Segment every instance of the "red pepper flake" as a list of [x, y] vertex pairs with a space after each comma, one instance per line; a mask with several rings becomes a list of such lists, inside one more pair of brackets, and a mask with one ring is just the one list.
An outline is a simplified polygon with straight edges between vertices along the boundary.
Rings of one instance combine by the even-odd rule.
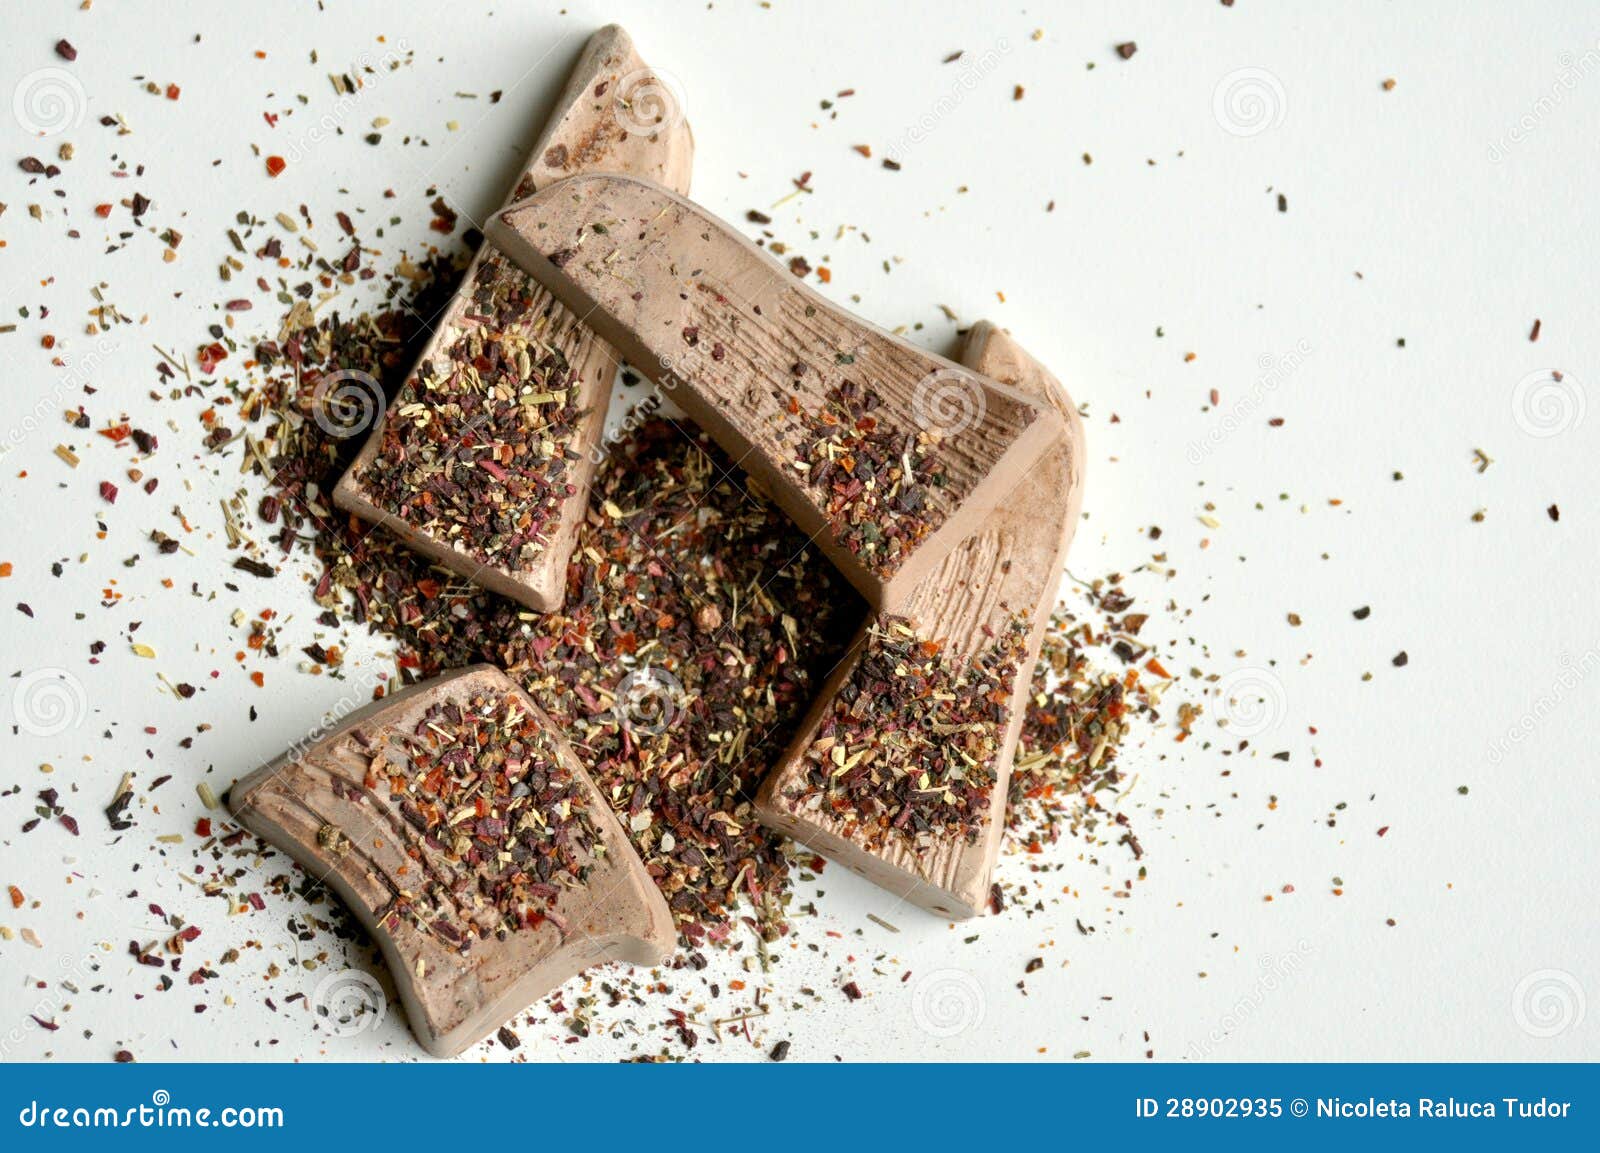
[[1390, 830], [1388, 825], [1378, 828], [1377, 832], [1377, 836], [1382, 837]]
[[255, 671], [250, 674], [250, 680], [258, 687], [264, 687], [264, 674], [260, 671]]
[[207, 818], [200, 818], [196, 821], [195, 830], [195, 834], [200, 837], [207, 838], [212, 835], [211, 819]]
[[167, 100], [176, 101], [180, 98], [181, 88], [175, 84], [169, 84], [166, 89], [165, 93]]
[[14, 570], [12, 562], [0, 562], [0, 578], [6, 578], [11, 576]]
[[1137, 51], [1137, 46], [1136, 42], [1130, 41], [1116, 45], [1116, 50], [1119, 56], [1125, 60], [1130, 59]]
[[25, 900], [23, 892], [15, 885], [8, 886], [8, 891], [11, 902], [12, 908], [19, 908], [24, 904]]
[[[215, 342], [201, 349], [199, 355], [199, 366], [202, 372], [208, 374], [213, 372], [219, 362], [226, 358], [227, 350], [222, 344]], [[204, 421], [204, 413], [201, 417]]]
[[109, 203], [103, 203], [97, 205], [94, 210], [95, 214], [102, 219], [108, 218], [111, 213], [113, 206]]
[[99, 485], [99, 491], [101, 496], [109, 503], [115, 503], [118, 493], [118, 489], [116, 485], [108, 481], [102, 481]]
[[284, 171], [287, 166], [286, 161], [280, 156], [272, 155], [267, 157], [265, 163], [269, 177], [277, 177]]
[[56, 43], [55, 48], [57, 55], [71, 63], [76, 60], [78, 56], [77, 50], [70, 42], [65, 39], [61, 39]]

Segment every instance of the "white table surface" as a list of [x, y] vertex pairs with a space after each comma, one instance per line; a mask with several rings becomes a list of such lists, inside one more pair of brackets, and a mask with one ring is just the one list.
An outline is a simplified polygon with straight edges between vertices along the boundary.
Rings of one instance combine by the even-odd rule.
[[[1132, 868], [1121, 849], [1091, 865], [1070, 839], [1050, 859], [1075, 895], [958, 927], [900, 908], [893, 935], [865, 917], [893, 903], [860, 880], [830, 869], [802, 941], [774, 973], [760, 1043], [700, 1044], [696, 1058], [756, 1059], [785, 1037], [795, 1059], [1191, 1059], [1592, 1059], [1600, 1057], [1600, 849], [1600, 470], [1599, 351], [1600, 10], [1587, 3], [1108, 3], [1013, 7], [959, 2], [483, 3], [41, 3], [7, 6], [0, 99], [45, 83], [66, 93], [70, 126], [42, 142], [0, 104], [0, 325], [0, 433], [0, 563], [0, 711], [52, 669], [70, 676], [64, 731], [0, 730], [0, 883], [23, 891], [23, 907], [0, 904], [5, 1059], [352, 1059], [417, 1057], [399, 1009], [355, 1037], [330, 1037], [288, 996], [317, 986], [295, 960], [327, 948], [335, 968], [372, 958], [324, 935], [299, 943], [286, 926], [297, 901], [231, 919], [192, 887], [199, 780], [216, 787], [283, 748], [326, 708], [333, 685], [278, 661], [258, 691], [231, 662], [261, 592], [232, 573], [215, 501], [238, 487], [237, 462], [199, 456], [194, 402], [156, 403], [153, 343], [192, 352], [223, 291], [216, 274], [235, 212], [393, 210], [392, 249], [426, 245], [430, 182], [469, 219], [492, 210], [588, 32], [616, 19], [681, 87], [696, 136], [695, 197], [731, 220], [779, 200], [805, 170], [813, 192], [773, 210], [775, 234], [833, 269], [831, 297], [945, 352], [959, 323], [1000, 322], [1064, 380], [1088, 413], [1089, 489], [1070, 569], [1082, 578], [1167, 561], [1129, 579], [1170, 668], [1268, 678], [1269, 726], [1241, 756], [1216, 726], [1215, 685], [1185, 675], [1170, 695], [1208, 708], [1186, 746], [1167, 723], [1123, 754], [1150, 878], [1123, 901], [1109, 895]], [[203, 926], [187, 956], [223, 974], [202, 988], [159, 993], [126, 944], [167, 935], [146, 900]], [[566, 1046], [559, 1020], [520, 1028], [524, 1058], [607, 1059], [667, 1045], [661, 1000], [632, 1015], [642, 1033]], [[127, 483], [111, 446], [60, 421], [81, 402], [99, 425], [124, 414], [161, 435], [153, 498]], [[326, 76], [404, 44], [416, 58], [364, 94], [340, 137], [302, 137], [336, 99]], [[124, 770], [175, 776], [116, 843], [100, 814]], [[185, 234], [174, 264], [147, 231], [106, 255], [129, 213], [91, 211], [140, 191], [155, 203], [146, 221]], [[198, 525], [181, 564], [159, 564], [145, 538], [177, 505]], [[704, 983], [752, 976], [720, 959], [674, 981], [710, 1018], [751, 996], [707, 998]], [[42, 787], [58, 788], [83, 827], [18, 833]], [[270, 595], [296, 645], [311, 640], [313, 607], [280, 579]], [[83, 332], [95, 285], [130, 318], [101, 344]], [[14, 161], [75, 143], [61, 178], [31, 183]], [[304, 158], [274, 182], [258, 157], [290, 142]], [[157, 671], [207, 688], [182, 704], [163, 691]], [[375, 116], [390, 118], [381, 148], [360, 142]], [[144, 80], [182, 87], [176, 103], [144, 92]], [[64, 440], [82, 447], [76, 471], [52, 454]], [[354, 662], [388, 651], [352, 633]], [[159, 660], [129, 653], [134, 621]], [[123, 483], [114, 507], [95, 491], [106, 477]], [[80, 50], [70, 65], [51, 49], [64, 36]], [[818, 103], [849, 87], [833, 119]], [[99, 126], [123, 113], [132, 136]]]

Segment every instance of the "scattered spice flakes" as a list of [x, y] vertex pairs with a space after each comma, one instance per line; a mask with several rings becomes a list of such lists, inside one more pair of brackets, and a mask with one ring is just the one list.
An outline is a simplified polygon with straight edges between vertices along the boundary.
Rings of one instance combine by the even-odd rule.
[[424, 361], [402, 387], [384, 424], [380, 449], [356, 480], [372, 503], [438, 542], [509, 573], [527, 572], [545, 551], [564, 501], [575, 492], [569, 473], [581, 453], [576, 441], [581, 410], [580, 381], [562, 352], [545, 341], [555, 306], [536, 312], [528, 307], [538, 286], [500, 254], [490, 254], [477, 266], [468, 307], [456, 323], [458, 332], [437, 357]]
[[[1560, 516], [1558, 505], [1553, 503], [1547, 508], [1547, 514], [1552, 522], [1559, 522]], [[5, 571], [0, 571], [0, 576], [8, 575]]]
[[1119, 57], [1124, 60], [1130, 59], [1134, 56], [1138, 49], [1136, 42], [1132, 41], [1117, 44], [1116, 51]]
[[1408, 653], [1402, 650], [1392, 658], [1392, 665], [1397, 668], [1404, 667], [1409, 663]]
[[1030, 854], [1069, 835], [1094, 840], [1105, 829], [1137, 859], [1144, 853], [1129, 820], [1120, 814], [1112, 815], [1124, 779], [1116, 757], [1137, 724], [1149, 727], [1159, 719], [1159, 689], [1146, 683], [1137, 667], [1119, 674], [1097, 667], [1092, 651], [1103, 646], [1126, 664], [1141, 657], [1126, 638], [1142, 629], [1146, 614], [1130, 612], [1133, 602], [1113, 584], [1091, 599], [1102, 619], [1097, 627], [1062, 607], [1053, 614], [1042, 645], [1010, 781], [1007, 814], [1008, 834]]
[[836, 539], [873, 571], [885, 577], [897, 571], [916, 544], [944, 523], [949, 496], [950, 480], [939, 460], [938, 430], [898, 430], [880, 419], [883, 400], [874, 389], [847, 380], [831, 388], [821, 408], [800, 414], [802, 426], [793, 467], [811, 489], [821, 494], [824, 512]]
[[61, 58], [69, 62], [74, 62], [78, 57], [78, 51], [70, 42], [65, 39], [60, 39], [55, 46], [55, 52]]
[[1542, 323], [1540, 319], [1536, 318], [1533, 323], [1529, 336], [1529, 342], [1537, 342], [1541, 333]]
[[789, 797], [847, 823], [846, 835], [875, 850], [896, 838], [921, 852], [952, 839], [975, 842], [989, 809], [1013, 687], [1027, 646], [1027, 620], [1016, 617], [1002, 635], [969, 661], [947, 653], [941, 643], [922, 637], [905, 618], [885, 617], [872, 625], [859, 658], [804, 755], [805, 777], [790, 790]]

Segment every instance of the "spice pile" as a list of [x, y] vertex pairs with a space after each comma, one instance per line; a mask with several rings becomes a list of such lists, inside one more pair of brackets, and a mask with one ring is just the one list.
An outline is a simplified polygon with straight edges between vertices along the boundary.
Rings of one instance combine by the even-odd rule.
[[665, 893], [687, 944], [726, 937], [734, 904], [750, 900], [765, 938], [781, 932], [788, 863], [779, 837], [758, 825], [751, 810], [754, 792], [866, 610], [843, 580], [782, 514], [748, 492], [722, 452], [694, 427], [653, 416], [637, 422], [600, 465], [569, 569], [564, 609], [540, 615], [445, 573], [380, 531], [329, 511], [322, 502], [355, 447], [316, 421], [316, 379], [338, 370], [365, 372], [388, 388], [398, 388], [409, 367], [405, 353], [427, 335], [420, 324], [450, 273], [441, 260], [426, 275], [392, 282], [393, 300], [375, 313], [310, 321], [287, 339], [249, 412], [272, 419], [253, 442], [253, 467], [270, 478], [271, 490], [258, 507], [263, 520], [278, 524], [277, 549], [310, 548], [323, 568], [315, 589], [323, 626], [363, 625], [396, 641], [401, 677], [408, 682], [483, 660], [516, 676], [568, 735]]
[[805, 779], [789, 795], [846, 823], [845, 836], [875, 850], [896, 838], [920, 852], [952, 837], [974, 842], [988, 813], [1012, 693], [1027, 644], [1028, 620], [1015, 618], [1006, 632], [970, 661], [951, 658], [937, 641], [925, 639], [904, 618], [888, 617], [871, 628], [860, 658], [805, 755]]
[[[376, 792], [386, 783], [388, 802], [403, 820], [394, 827], [413, 831], [413, 848], [428, 880], [401, 894], [376, 917], [394, 929], [403, 918], [456, 950], [466, 951], [472, 939], [537, 927], [552, 913], [564, 888], [585, 884], [595, 855], [604, 850], [583, 789], [559, 756], [554, 737], [515, 699], [481, 695], [466, 701], [439, 702], [429, 707], [412, 732], [392, 731], [384, 747], [374, 750], [366, 787]], [[344, 834], [328, 825], [318, 836], [325, 849], [338, 852]], [[445, 868], [438, 855], [461, 871]], [[488, 910], [476, 907], [486, 897]]]
[[578, 451], [571, 442], [580, 412], [579, 381], [561, 351], [544, 340], [550, 310], [532, 311], [528, 306], [537, 286], [499, 254], [491, 254], [477, 265], [464, 314], [454, 320], [452, 338], [438, 357], [425, 360], [399, 391], [375, 457], [357, 474], [356, 483], [372, 503], [436, 541], [512, 574], [524, 570], [545, 547], [551, 518], [573, 489], [566, 474]]
[[897, 571], [916, 544], [943, 523], [944, 509], [929, 499], [929, 488], [944, 488], [948, 478], [936, 460], [936, 441], [932, 432], [902, 432], [882, 423], [877, 413], [884, 403], [873, 389], [847, 380], [830, 391], [828, 407], [803, 415], [808, 439], [802, 442], [793, 465], [811, 487], [824, 493], [824, 508], [836, 538], [874, 572], [886, 577]]

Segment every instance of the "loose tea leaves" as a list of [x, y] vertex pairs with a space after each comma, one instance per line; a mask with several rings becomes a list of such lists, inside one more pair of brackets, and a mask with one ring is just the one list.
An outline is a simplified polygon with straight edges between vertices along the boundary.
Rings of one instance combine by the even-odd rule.
[[945, 521], [944, 505], [928, 499], [931, 488], [945, 488], [948, 479], [937, 461], [937, 430], [899, 430], [883, 419], [883, 400], [873, 389], [848, 380], [829, 391], [828, 403], [818, 411], [802, 413], [805, 429], [793, 467], [819, 492], [836, 539], [874, 571], [886, 577], [897, 571], [915, 545]]
[[[604, 850], [580, 781], [561, 760], [553, 735], [513, 697], [480, 696], [432, 704], [411, 732], [391, 731], [384, 746], [374, 752], [365, 787], [386, 799], [402, 820], [393, 826], [409, 838], [423, 875], [415, 889], [400, 892], [380, 919], [387, 918], [391, 929], [403, 918], [464, 952], [474, 937], [539, 927], [554, 910], [564, 889], [586, 883], [593, 858]], [[343, 832], [326, 825], [318, 839], [325, 852], [343, 852]]]
[[541, 339], [552, 308], [532, 309], [538, 286], [501, 256], [490, 253], [477, 266], [458, 337], [406, 381], [384, 426], [379, 451], [354, 479], [371, 502], [434, 540], [511, 574], [526, 571], [548, 543], [548, 534], [564, 499], [574, 493], [568, 467], [580, 454], [574, 443], [580, 416], [579, 380], [561, 351]]
[[941, 643], [924, 638], [903, 618], [888, 617], [871, 627], [858, 663], [804, 756], [807, 767], [804, 784], [791, 790], [791, 797], [823, 808], [849, 823], [845, 834], [875, 850], [897, 837], [921, 852], [950, 837], [974, 842], [988, 813], [1013, 688], [1026, 647], [1028, 623], [1020, 617], [973, 660], [961, 660], [944, 652]]

